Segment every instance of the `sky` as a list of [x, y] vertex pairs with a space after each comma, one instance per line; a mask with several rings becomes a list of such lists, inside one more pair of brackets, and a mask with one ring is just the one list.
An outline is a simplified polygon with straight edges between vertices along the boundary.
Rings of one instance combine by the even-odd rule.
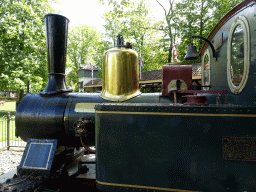
[[[57, 11], [55, 12], [61, 14], [66, 17], [70, 20], [69, 26], [78, 26], [79, 24], [83, 24], [87, 25], [94, 26], [100, 31], [104, 30], [103, 26], [104, 24], [103, 14], [111, 9], [106, 5], [103, 6], [102, 4], [98, 3], [98, 0], [58, 0], [60, 4], [56, 4], [52, 2], [52, 8]], [[158, 21], [164, 19], [164, 12], [163, 10], [160, 6], [155, 0], [151, 0], [151, 6], [152, 10], [154, 13], [154, 17], [156, 17], [156, 21]], [[166, 6], [168, 6], [168, 0], [162, 0], [161, 3], [162, 3]]]

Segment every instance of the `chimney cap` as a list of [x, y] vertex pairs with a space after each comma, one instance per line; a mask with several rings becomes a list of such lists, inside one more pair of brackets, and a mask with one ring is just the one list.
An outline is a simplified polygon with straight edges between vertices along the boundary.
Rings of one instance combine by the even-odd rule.
[[62, 15], [53, 13], [48, 13], [50, 14], [47, 14], [43, 17], [45, 18], [49, 16], [52, 16], [59, 17], [57, 16], [62, 17], [64, 18], [69, 21], [68, 22], [70, 21], [68, 18]]

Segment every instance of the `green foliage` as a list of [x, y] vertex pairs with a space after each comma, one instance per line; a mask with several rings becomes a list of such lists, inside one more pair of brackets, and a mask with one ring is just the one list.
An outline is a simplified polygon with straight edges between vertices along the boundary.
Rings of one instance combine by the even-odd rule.
[[[223, 15], [226, 13], [241, 0], [230, 0], [223, 2], [223, 0], [186, 0], [178, 2], [174, 2], [174, 0], [169, 0], [169, 7], [164, 7], [161, 1], [156, 0], [161, 7], [162, 7], [165, 14], [165, 21], [164, 21], [157, 24], [152, 22], [149, 9], [149, 1], [143, 0], [99, 0], [104, 3], [113, 6], [112, 10], [104, 15], [106, 23], [105, 28], [107, 32], [106, 34], [112, 41], [114, 45], [118, 33], [122, 34], [125, 40], [133, 43], [133, 48], [138, 52], [142, 51], [144, 66], [143, 71], [158, 69], [164, 64], [171, 61], [172, 53], [172, 45], [176, 44], [178, 55], [178, 60], [186, 64], [191, 62], [196, 63], [200, 62], [200, 58], [193, 61], [185, 61], [184, 58], [187, 50], [187, 46], [191, 43], [191, 36], [196, 35], [207, 37], [220, 18], [220, 14]], [[162, 38], [153, 38], [156, 37], [161, 37], [160, 33], [149, 29], [158, 28], [155, 26], [162, 26], [164, 22], [165, 22], [165, 26], [163, 29], [164, 34]], [[197, 46], [198, 53], [204, 42], [202, 40], [196, 39], [193, 44]], [[215, 10], [221, 10], [221, 14], [220, 12]], [[181, 43], [177, 43], [179, 39]]]
[[159, 46], [161, 45], [160, 41], [162, 38], [160, 33], [158, 29], [160, 24], [161, 23], [154, 23], [150, 12], [149, 5], [150, 7], [149, 1], [143, 0], [112, 0], [106, 1], [102, 0], [101, 2], [107, 3], [113, 6], [113, 9], [105, 14], [104, 16], [106, 24], [104, 26], [106, 31], [106, 35], [112, 44], [112, 46], [116, 46], [116, 38], [118, 34], [121, 34], [126, 42], [131, 42], [134, 50], [142, 53], [143, 61], [145, 65], [142, 71], [147, 71], [151, 70], [160, 69], [163, 65], [167, 63], [167, 51], [163, 48]]
[[[170, 60], [172, 43], [176, 43], [179, 60], [185, 63], [192, 63], [184, 60], [186, 50], [191, 40], [191, 36], [196, 35], [207, 37], [213, 28], [221, 18], [225, 14], [243, 0], [185, 0], [178, 2], [173, 0], [169, 0], [169, 7], [163, 7], [160, 1], [156, 0], [163, 9], [165, 16], [165, 20], [157, 23], [153, 22], [150, 10], [150, 0], [98, 0], [101, 2], [112, 6], [112, 10], [108, 12], [104, 15], [106, 32], [105, 37], [94, 28], [83, 25], [69, 29], [68, 46], [67, 54], [66, 81], [69, 86], [76, 87], [78, 79], [77, 74], [80, 64], [92, 63], [102, 70], [103, 56], [104, 52], [115, 45], [116, 37], [118, 33], [122, 34], [126, 42], [131, 42], [135, 51], [142, 53], [144, 64], [142, 71], [146, 71], [159, 69]], [[39, 91], [45, 88], [48, 78], [48, 72], [46, 44], [44, 21], [44, 15], [52, 11], [50, 6], [48, 0], [8, 0], [0, 1], [0, 73], [0, 90], [12, 90], [25, 89], [28, 79], [31, 85], [31, 92]], [[199, 50], [204, 42], [198, 39], [193, 41]], [[102, 72], [100, 69], [98, 78], [102, 77]], [[194, 62], [200, 62], [200, 60], [192, 61]], [[155, 30], [160, 28], [164, 30]]]
[[[168, 8], [164, 7], [160, 1], [156, 0], [161, 7], [162, 7], [165, 14], [166, 27], [164, 28], [165, 36], [165, 43], [167, 43], [168, 55], [168, 63], [172, 62], [172, 55], [173, 57], [172, 51], [172, 47], [174, 43], [175, 45], [175, 37], [177, 36], [176, 31], [175, 24], [173, 21], [175, 17], [176, 14], [174, 8], [174, 0], [169, 0], [169, 6]], [[167, 46], [165, 45], [164, 45], [165, 47]]]
[[[191, 36], [198, 35], [207, 38], [211, 31], [221, 18], [225, 14], [229, 11], [237, 4], [243, 0], [206, 0], [208, 1], [202, 0], [183, 0], [182, 2], [176, 3], [175, 10], [175, 17], [173, 17], [173, 22], [175, 30], [176, 30], [181, 41], [177, 47], [179, 57], [183, 63], [187, 64], [192, 62], [196, 63], [200, 62], [200, 58], [196, 60], [192, 61], [185, 61], [184, 58], [187, 50], [187, 46], [191, 43]], [[193, 42], [196, 47], [197, 45], [198, 53], [201, 48], [204, 42], [204, 41], [197, 39], [196, 38]]]
[[215, 23], [219, 21], [226, 13], [238, 4], [242, 2], [244, 0], [213, 0], [214, 6], [214, 10], [213, 8], [214, 14], [214, 21]]
[[97, 52], [95, 50], [98, 45], [100, 41], [100, 33], [93, 27], [84, 25], [80, 25], [80, 26], [70, 28], [68, 38], [68, 53], [67, 55], [77, 69], [79, 68], [80, 64], [83, 64], [93, 62], [92, 56]]
[[77, 71], [80, 67], [81, 63], [82, 64], [90, 63], [99, 67], [103, 64], [100, 63], [102, 62], [104, 43], [101, 39], [101, 34], [93, 27], [84, 25], [80, 25], [80, 26], [70, 28], [68, 38], [67, 58], [66, 81], [67, 85], [73, 87], [77, 87], [78, 80], [78, 76]]
[[[178, 53], [180, 60], [184, 63], [191, 63], [191, 62], [191, 61], [185, 61], [184, 58], [185, 55], [187, 50], [187, 46], [190, 44], [191, 40], [191, 36], [196, 35], [207, 37], [211, 30], [211, 27], [209, 27], [213, 18], [213, 16], [211, 13], [212, 7], [213, 9], [213, 4], [211, 0], [206, 1], [204, 0], [185, 0], [181, 2], [176, 4], [175, 8], [176, 14], [174, 18], [175, 28], [177, 31], [178, 29], [179, 37], [181, 38], [181, 42], [178, 46]], [[198, 47], [198, 52], [203, 43], [203, 41], [198, 39], [193, 41], [194, 45]], [[193, 63], [197, 63], [201, 61], [199, 59], [197, 60], [192, 61]]]
[[102, 41], [98, 44], [100, 45], [96, 48], [96, 54], [93, 55], [93, 59], [96, 66], [99, 69], [98, 74], [98, 78], [102, 78], [103, 61], [104, 57], [104, 52], [111, 48], [112, 48], [112, 46], [110, 42], [106, 41]]
[[157, 70], [162, 68], [162, 66], [166, 64], [168, 59], [168, 51], [163, 48], [162, 48], [160, 43], [156, 43], [160, 41], [161, 37], [160, 37], [156, 39], [152, 37], [150, 38], [149, 36], [148, 40], [142, 48], [142, 55], [144, 66], [142, 70], [142, 71], [146, 71]]
[[45, 37], [44, 20], [44, 15], [52, 11], [47, 0], [40, 0], [36, 1], [28, 0], [7, 0], [1, 2], [0, 13], [1, 22], [0, 23], [0, 90], [16, 90], [21, 88], [26, 89], [27, 80], [30, 80], [31, 88], [31, 92], [38, 91], [46, 86], [47, 80], [47, 72], [46, 49]]
[[[243, 53], [244, 47], [243, 49], [244, 43], [244, 33], [243, 29], [241, 25], [238, 25], [235, 30], [234, 33], [235, 34], [232, 39], [232, 43], [231, 52], [232, 52], [231, 57], [231, 74], [234, 75], [241, 76], [242, 78], [244, 71], [244, 57]], [[240, 81], [238, 84], [239, 85]]]

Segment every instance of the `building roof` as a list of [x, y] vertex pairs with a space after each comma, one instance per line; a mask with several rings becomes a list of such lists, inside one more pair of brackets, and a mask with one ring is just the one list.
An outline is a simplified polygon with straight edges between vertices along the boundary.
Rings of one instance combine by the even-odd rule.
[[85, 86], [94, 85], [102, 85], [102, 79], [94, 79], [96, 80], [91, 81], [93, 80], [89, 81], [86, 85], [85, 83]]
[[[146, 83], [145, 82], [145, 81], [149, 81], [150, 82], [154, 81], [154, 82], [158, 81], [161, 82], [162, 80], [162, 69], [158, 70], [156, 70], [150, 71], [142, 72], [140, 82]], [[201, 76], [201, 64], [199, 63], [192, 65], [192, 77], [195, 76]], [[89, 86], [102, 85], [102, 79], [95, 79], [97, 80], [93, 80], [93, 85], [91, 80], [84, 86]]]
[[88, 63], [86, 64], [80, 64], [80, 68], [77, 70], [92, 70], [92, 66], [93, 68], [93, 70], [97, 70], [98, 72], [98, 68], [93, 65], [94, 64]]

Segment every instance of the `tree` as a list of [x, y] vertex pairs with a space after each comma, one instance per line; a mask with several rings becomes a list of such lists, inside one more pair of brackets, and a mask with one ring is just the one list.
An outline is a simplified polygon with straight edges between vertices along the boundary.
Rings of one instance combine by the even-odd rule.
[[104, 27], [106, 31], [106, 34], [105, 34], [107, 38], [111, 40], [112, 43], [113, 41], [113, 46], [116, 46], [116, 37], [118, 33], [122, 33], [122, 34], [124, 33], [120, 31], [121, 27], [121, 25], [122, 25], [120, 20], [117, 16], [113, 11], [110, 11], [104, 14], [105, 21], [106, 25], [105, 23]]
[[175, 36], [173, 22], [174, 13], [175, 13], [173, 9], [174, 9], [174, 0], [169, 0], [169, 8], [167, 9], [157, 0], [156, 0], [158, 3], [163, 9], [165, 13], [165, 18], [167, 26], [165, 29], [165, 33], [168, 34], [169, 38], [169, 44], [168, 53], [169, 51], [168, 58], [168, 63], [172, 62], [171, 61], [172, 55], [172, 47], [175, 41]]
[[97, 48], [96, 46], [96, 54], [93, 55], [93, 59], [96, 66], [99, 69], [98, 74], [98, 78], [102, 78], [103, 61], [104, 57], [104, 52], [113, 47], [111, 43], [107, 41], [103, 41], [103, 39], [99, 44]]
[[[200, 36], [207, 37], [211, 30], [212, 26], [213, 15], [211, 10], [214, 8], [212, 0], [204, 1], [206, 0], [185, 0], [181, 2], [176, 4], [176, 6], [175, 11], [176, 9], [175, 21], [176, 27], [179, 31], [181, 42], [178, 47], [178, 52], [182, 61], [185, 63], [189, 62], [188, 61], [184, 61], [183, 59], [186, 53], [186, 49], [188, 45], [189, 45], [191, 41], [191, 37], [194, 35], [198, 35]], [[198, 47], [196, 48], [201, 48], [203, 41], [199, 40], [194, 40], [193, 43]], [[192, 62], [196, 62], [194, 63], [200, 62], [200, 59], [199, 59]], [[189, 63], [191, 62], [190, 60]]]
[[165, 56], [160, 59], [156, 60], [153, 56], [158, 56], [158, 51], [162, 55], [166, 55], [166, 51], [162, 48], [159, 47], [162, 37], [160, 37], [158, 27], [160, 23], [153, 23], [151, 14], [150, 16], [149, 2], [145, 0], [107, 0], [103, 3], [109, 2], [108, 3], [113, 6], [113, 9], [104, 15], [106, 23], [104, 26], [107, 32], [107, 36], [114, 43], [118, 34], [118, 33], [122, 34], [126, 42], [131, 42], [134, 50], [135, 50], [139, 53], [141, 52], [143, 56], [143, 60], [146, 66], [142, 70], [144, 71], [158, 69], [162, 67], [162, 65], [166, 63], [167, 59], [163, 60], [162, 58], [166, 58]]
[[69, 31], [68, 41], [67, 54], [67, 76], [66, 81], [67, 85], [72, 86], [76, 86], [78, 79], [77, 71], [80, 67], [81, 64], [91, 63], [97, 66], [100, 65], [99, 55], [103, 56], [103, 52], [99, 52], [100, 47], [102, 47], [101, 39], [101, 35], [94, 27], [83, 25], [81, 25], [76, 27], [71, 27]]
[[238, 4], [242, 2], [244, 0], [216, 0], [212, 1], [214, 2], [214, 10], [213, 8], [214, 16], [214, 21], [212, 22], [216, 23], [230, 10]]
[[[176, 4], [176, 18], [174, 18], [176, 24], [176, 28], [179, 29], [180, 39], [181, 37], [181, 42], [178, 46], [178, 54], [180, 55], [181, 59], [185, 57], [186, 52], [186, 48], [190, 43], [192, 35], [198, 35], [207, 38], [210, 33], [214, 27], [224, 14], [225, 14], [232, 9], [234, 5], [235, 5], [242, 0], [223, 1], [221, 0], [185, 0]], [[194, 45], [196, 45], [199, 51], [202, 46], [204, 42], [198, 39], [193, 41]], [[200, 57], [199, 59], [192, 61], [196, 63], [200, 62]], [[183, 60], [184, 63], [191, 63], [191, 61], [187, 61]]]
[[[206, 39], [213, 28], [221, 18], [225, 14], [237, 4], [243, 0], [185, 0], [175, 3], [174, 0], [169, 0], [170, 5], [168, 9], [163, 6], [160, 1], [156, 0], [162, 7], [165, 13], [166, 18], [165, 18], [167, 26], [166, 27], [166, 32], [169, 31], [169, 35], [170, 41], [177, 39], [181, 39], [181, 41], [177, 47], [179, 58], [183, 63], [191, 63], [191, 61], [186, 61], [183, 59], [186, 53], [186, 47], [190, 44], [191, 40], [191, 36], [195, 35], [204, 36]], [[199, 50], [202, 46], [203, 40], [194, 40], [194, 46], [195, 44]], [[198, 60], [192, 62], [200, 62], [200, 57]], [[170, 60], [170, 53], [169, 58]]]
[[10, 90], [25, 89], [27, 81], [30, 80], [31, 87], [31, 91], [38, 91], [44, 88], [47, 83], [47, 75], [48, 71], [46, 57], [46, 50], [44, 20], [44, 16], [46, 13], [53, 12], [47, 0], [40, 0], [36, 1], [28, 0], [6, 0], [0, 2], [1, 5], [0, 10], [0, 59], [0, 89]]

